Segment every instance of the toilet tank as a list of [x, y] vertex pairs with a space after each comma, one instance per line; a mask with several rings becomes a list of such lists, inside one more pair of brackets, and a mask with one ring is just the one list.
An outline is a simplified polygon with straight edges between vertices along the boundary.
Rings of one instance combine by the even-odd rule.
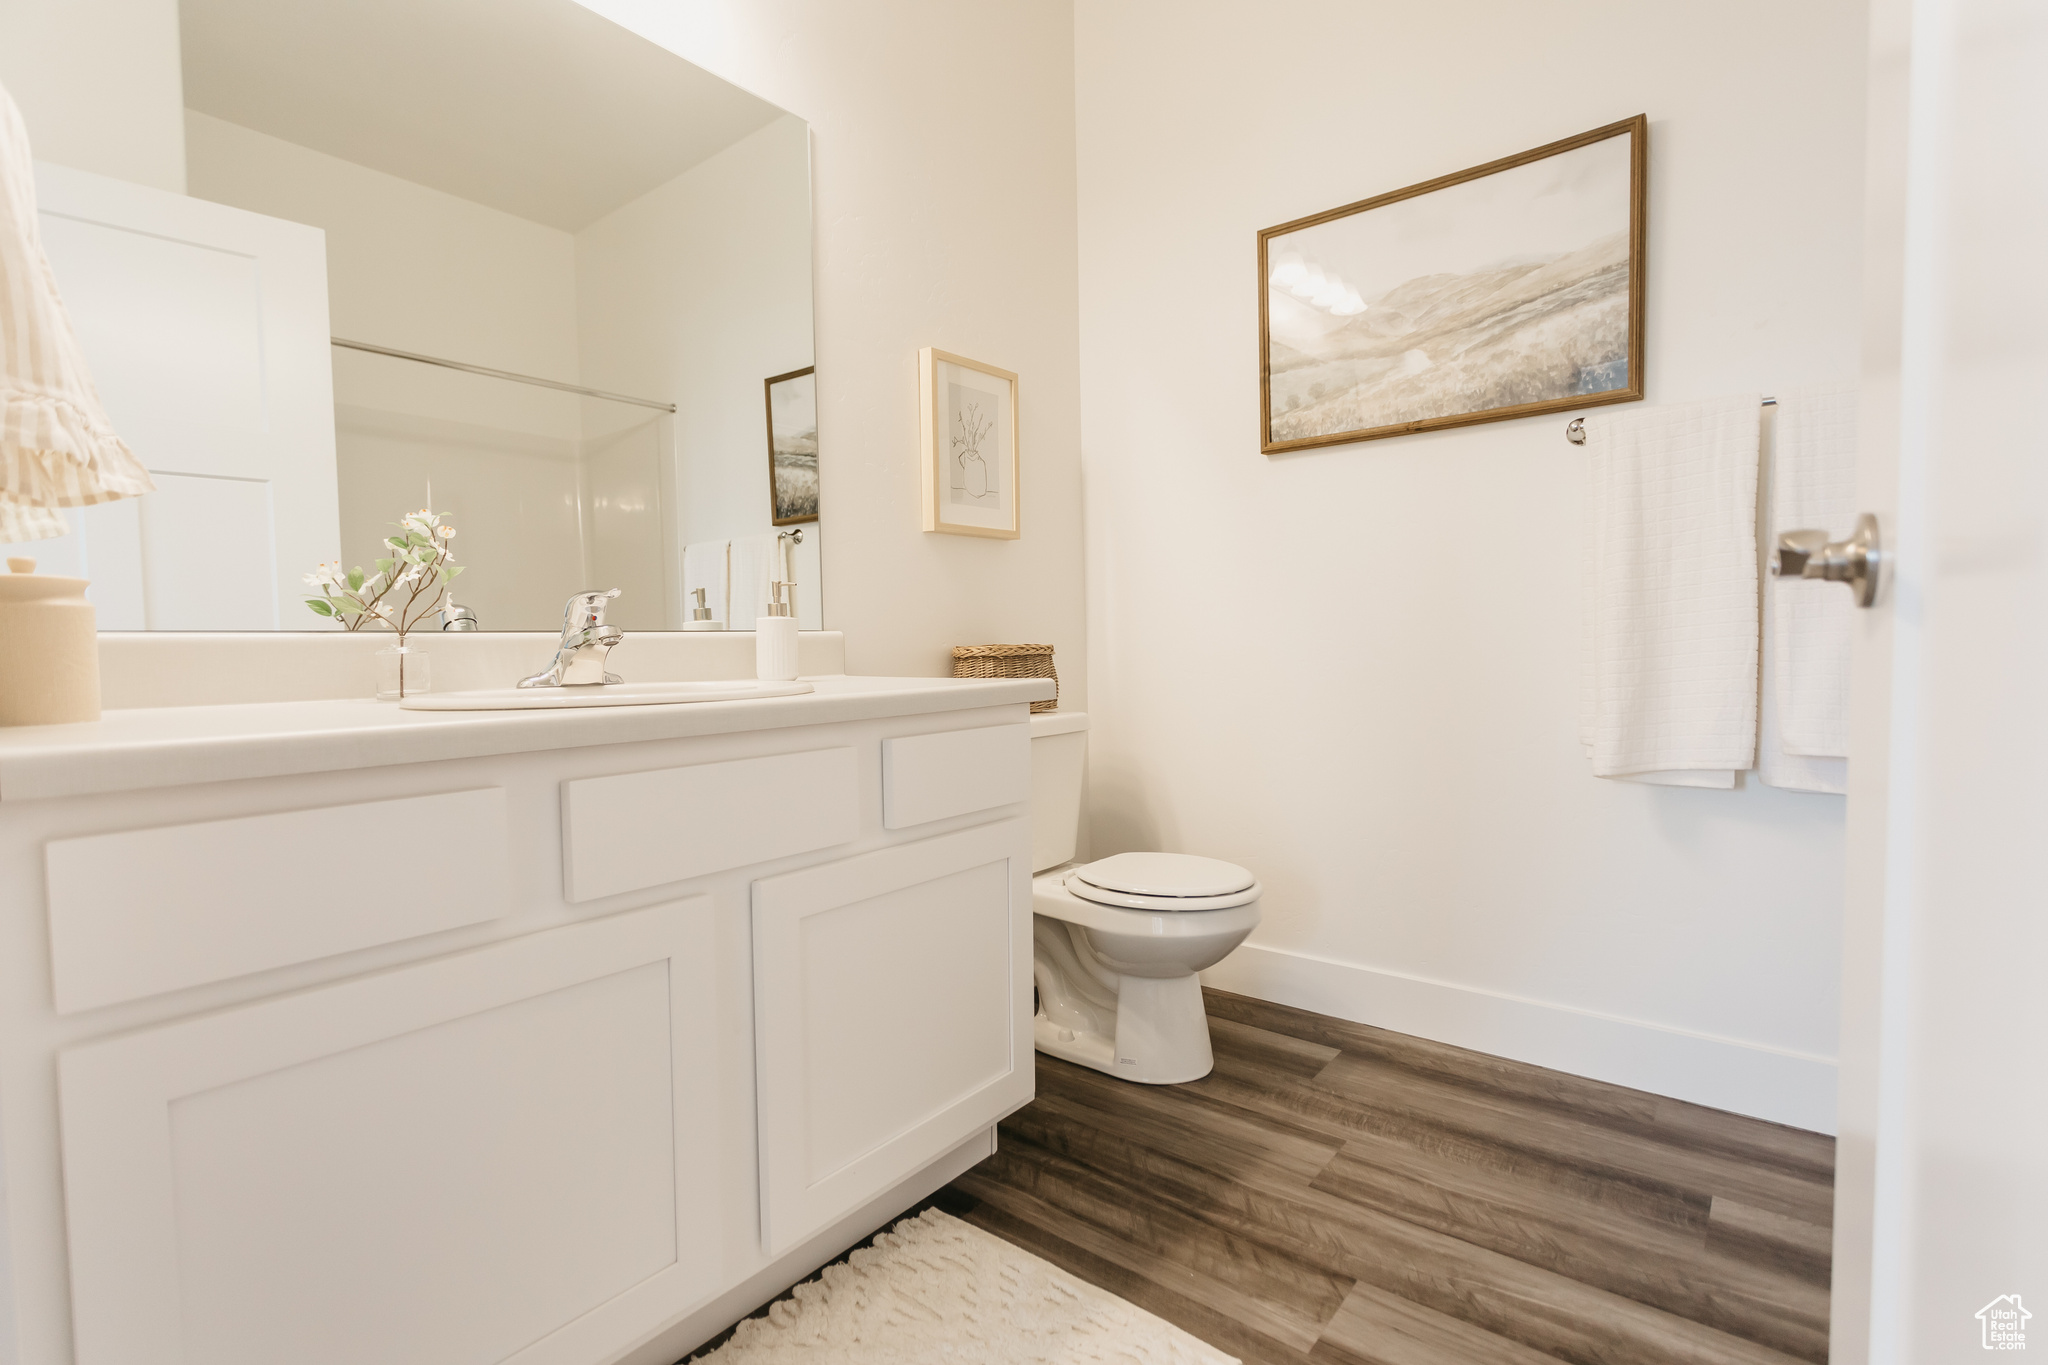
[[1031, 714], [1030, 764], [1031, 768], [1032, 869], [1034, 873], [1071, 861], [1076, 853], [1085, 765], [1087, 720], [1086, 713], [1055, 711]]

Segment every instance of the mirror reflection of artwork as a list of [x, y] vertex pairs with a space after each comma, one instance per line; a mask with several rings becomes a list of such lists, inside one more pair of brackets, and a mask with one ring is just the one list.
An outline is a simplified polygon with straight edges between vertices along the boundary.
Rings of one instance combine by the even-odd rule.
[[777, 526], [814, 521], [819, 518], [818, 449], [815, 374], [812, 366], [765, 380], [770, 459], [772, 523]]
[[1014, 539], [1018, 534], [1017, 499], [1016, 377], [1009, 372], [927, 348], [921, 355], [925, 499], [924, 530]]
[[1640, 116], [1510, 158], [1260, 232], [1263, 451], [1270, 453], [1642, 398], [1644, 217], [1648, 122]]

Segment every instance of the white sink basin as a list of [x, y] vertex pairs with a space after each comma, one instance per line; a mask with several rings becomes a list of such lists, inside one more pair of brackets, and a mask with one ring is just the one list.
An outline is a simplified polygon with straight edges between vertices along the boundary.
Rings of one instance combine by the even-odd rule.
[[812, 693], [813, 684], [801, 681], [716, 680], [712, 681], [632, 683], [562, 687], [510, 688], [426, 694], [402, 699], [401, 709], [440, 711], [558, 709], [664, 704], [780, 697]]

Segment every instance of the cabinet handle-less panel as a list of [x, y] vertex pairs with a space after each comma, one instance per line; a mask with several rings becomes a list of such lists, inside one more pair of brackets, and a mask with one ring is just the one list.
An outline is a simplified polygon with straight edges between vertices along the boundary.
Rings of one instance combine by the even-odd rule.
[[893, 830], [1026, 801], [1030, 793], [1029, 726], [1008, 724], [885, 739], [883, 745], [884, 826]]
[[758, 1121], [764, 1242], [769, 1255], [781, 1253], [1029, 1100], [1034, 1089], [1029, 1014], [1031, 970], [1028, 821], [1012, 819], [758, 881], [752, 887]]
[[716, 1291], [716, 1123], [714, 924], [710, 900], [693, 898], [494, 944], [486, 948], [69, 1049], [58, 1058], [76, 1365], [583, 1365], [612, 1356]]
[[[507, 912], [507, 814], [504, 790], [487, 788], [51, 841], [45, 848], [55, 1001], [59, 1013], [76, 1012], [490, 920]], [[411, 859], [397, 879], [380, 860], [336, 856], [341, 846], [432, 849], [433, 856]]]
[[852, 842], [859, 833], [859, 778], [855, 749], [843, 747], [568, 781], [563, 784], [565, 897], [574, 904]]

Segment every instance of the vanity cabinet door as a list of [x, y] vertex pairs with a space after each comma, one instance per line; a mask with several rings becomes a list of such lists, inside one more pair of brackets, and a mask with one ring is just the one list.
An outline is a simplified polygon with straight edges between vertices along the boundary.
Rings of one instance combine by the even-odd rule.
[[753, 887], [757, 1091], [763, 1234], [767, 1254], [779, 1254], [976, 1134], [1032, 1097], [1029, 821], [1011, 819], [754, 882]]
[[58, 1057], [77, 1365], [365, 1365], [583, 1365], [611, 1357], [717, 1289], [715, 1000], [712, 903], [694, 898], [544, 932], [465, 953], [70, 1049]]

